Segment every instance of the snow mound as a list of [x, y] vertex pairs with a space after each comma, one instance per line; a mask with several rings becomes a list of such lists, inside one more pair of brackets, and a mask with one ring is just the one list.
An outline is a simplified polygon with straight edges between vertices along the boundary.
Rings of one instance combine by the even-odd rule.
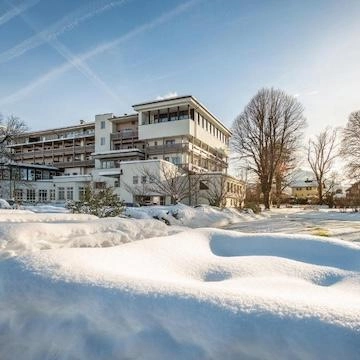
[[[315, 237], [270, 234], [250, 235], [215, 229], [197, 229], [166, 236], [147, 239], [109, 248], [67, 248], [44, 250], [0, 261], [0, 355], [1, 359], [193, 359], [357, 359], [360, 351], [360, 246], [338, 240]], [[149, 227], [148, 220], [127, 220], [139, 226]]]
[[100, 219], [94, 216], [78, 214], [39, 214], [18, 212], [9, 214], [0, 218], [0, 248], [5, 256], [23, 254], [24, 252], [67, 247], [67, 248], [80, 247], [105, 247], [118, 245], [124, 243], [151, 237], [162, 236], [174, 233], [178, 231], [176, 227], [169, 227], [159, 221], [151, 219], [147, 220], [137, 220], [118, 218], [104, 218]]
[[0, 199], [0, 209], [10, 209], [12, 208], [9, 203], [5, 200], [4, 199]]
[[249, 214], [232, 209], [222, 209], [205, 205], [194, 208], [181, 204], [171, 206], [153, 206], [126, 208], [125, 215], [137, 219], [144, 219], [157, 218], [166, 221], [172, 225], [184, 225], [192, 228], [203, 227], [222, 227], [231, 224], [256, 219], [261, 215]]

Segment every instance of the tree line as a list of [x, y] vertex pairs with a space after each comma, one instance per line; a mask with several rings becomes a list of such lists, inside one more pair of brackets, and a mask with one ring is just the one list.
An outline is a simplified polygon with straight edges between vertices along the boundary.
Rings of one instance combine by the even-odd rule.
[[[303, 150], [304, 131], [307, 125], [304, 113], [304, 107], [295, 97], [287, 94], [282, 90], [271, 88], [263, 88], [255, 95], [245, 107], [242, 113], [234, 120], [232, 128], [233, 134], [231, 141], [231, 148], [242, 165], [255, 176], [261, 191], [265, 208], [269, 210], [272, 200], [278, 203], [283, 190], [289, 184], [289, 180]], [[347, 175], [354, 180], [359, 180], [360, 172], [360, 110], [351, 114], [346, 126], [343, 130], [327, 128], [311, 138], [306, 147], [307, 161], [313, 173], [317, 183], [318, 203], [323, 204], [326, 193], [324, 190], [326, 182], [334, 184], [334, 175], [330, 175], [334, 167], [335, 159], [340, 156], [346, 162]]]

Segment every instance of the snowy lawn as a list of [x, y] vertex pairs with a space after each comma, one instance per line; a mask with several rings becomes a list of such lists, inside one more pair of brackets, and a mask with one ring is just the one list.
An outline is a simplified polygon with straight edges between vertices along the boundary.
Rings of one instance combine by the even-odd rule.
[[305, 210], [301, 208], [293, 208], [287, 209], [283, 208], [281, 209], [273, 209], [266, 213], [266, 217], [261, 217], [251, 222], [242, 222], [234, 224], [230, 224], [225, 228], [244, 232], [259, 233], [287, 233], [291, 234], [298, 233], [324, 236], [331, 237], [336, 237], [344, 240], [360, 242], [360, 213], [348, 212], [341, 212], [338, 210], [327, 209], [313, 210], [311, 209]]
[[218, 210], [207, 208], [192, 209], [181, 206], [172, 227], [145, 216], [155, 210], [143, 210], [142, 219], [99, 219], [93, 216], [51, 213], [43, 214], [17, 210], [0, 210], [0, 360], [73, 359], [339, 359], [358, 359], [360, 351], [360, 248], [358, 244], [330, 238], [301, 235], [241, 233], [234, 231], [207, 228], [191, 229], [180, 225], [195, 226], [205, 222], [222, 226], [253, 226], [263, 221], [278, 221], [285, 216], [310, 216], [300, 213], [273, 213], [265, 218], [225, 211], [223, 221]]

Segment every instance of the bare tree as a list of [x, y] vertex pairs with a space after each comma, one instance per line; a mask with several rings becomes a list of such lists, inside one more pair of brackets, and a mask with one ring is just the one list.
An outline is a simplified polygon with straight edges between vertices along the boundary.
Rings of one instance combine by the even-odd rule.
[[27, 129], [25, 122], [18, 118], [12, 115], [5, 120], [0, 113], [0, 157], [3, 161], [11, 159], [11, 153], [8, 146], [14, 139], [24, 133]]
[[148, 190], [154, 193], [162, 194], [170, 197], [173, 204], [175, 204], [187, 198], [188, 198], [190, 203], [192, 199], [195, 195], [198, 189], [198, 185], [201, 178], [201, 174], [192, 173], [177, 166], [170, 166], [164, 162], [160, 162], [160, 172], [156, 172], [144, 167], [142, 170], [142, 175], [147, 177], [149, 181]]
[[201, 190], [203, 190], [203, 192], [200, 196], [208, 201], [210, 205], [222, 208], [226, 206], [226, 200], [230, 194], [230, 190], [227, 185], [227, 181], [226, 176], [222, 174], [208, 176], [201, 180], [199, 188]]
[[329, 128], [327, 128], [323, 131], [313, 139], [309, 141], [308, 149], [307, 150], [308, 155], [307, 156], [308, 162], [314, 174], [317, 181], [318, 187], [318, 200], [320, 205], [323, 204], [324, 198], [324, 190], [326, 177], [333, 167], [334, 161], [337, 156], [336, 147], [337, 131], [336, 129], [332, 130]]
[[143, 198], [151, 195], [151, 191], [149, 188], [149, 184], [146, 182], [141, 181], [141, 183], [139, 184], [129, 184], [124, 182], [123, 185], [127, 192], [128, 192], [133, 195], [133, 197], [134, 201], [138, 202], [141, 204], [143, 202]]
[[258, 176], [264, 200], [265, 208], [270, 209], [270, 198], [275, 172], [279, 165], [284, 159], [285, 153], [292, 154], [298, 148], [303, 129], [306, 125], [306, 121], [303, 115], [303, 106], [293, 97], [278, 89], [271, 89], [262, 89], [253, 97], [244, 110], [235, 120], [233, 124], [233, 135], [231, 144], [233, 149], [237, 154], [239, 160], [246, 160], [249, 165], [249, 169]]
[[360, 111], [357, 111], [350, 114], [349, 119], [345, 128], [342, 133], [341, 149], [340, 154], [346, 160], [347, 164], [348, 175], [352, 178], [358, 179], [360, 176]]

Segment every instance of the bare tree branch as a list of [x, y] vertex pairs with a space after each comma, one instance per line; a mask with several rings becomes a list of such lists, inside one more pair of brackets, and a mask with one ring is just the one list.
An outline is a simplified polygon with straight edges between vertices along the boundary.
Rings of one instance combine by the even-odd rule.
[[318, 184], [318, 198], [319, 204], [323, 204], [324, 196], [324, 191], [326, 176], [332, 169], [335, 159], [338, 155], [336, 149], [337, 129], [332, 130], [332, 132], [330, 128], [327, 128], [323, 131], [313, 139], [309, 141], [307, 152], [307, 156], [308, 162], [314, 174]]
[[360, 179], [360, 111], [357, 111], [350, 114], [349, 119], [345, 128], [342, 133], [341, 149], [340, 154], [346, 161], [347, 172], [350, 178]]

